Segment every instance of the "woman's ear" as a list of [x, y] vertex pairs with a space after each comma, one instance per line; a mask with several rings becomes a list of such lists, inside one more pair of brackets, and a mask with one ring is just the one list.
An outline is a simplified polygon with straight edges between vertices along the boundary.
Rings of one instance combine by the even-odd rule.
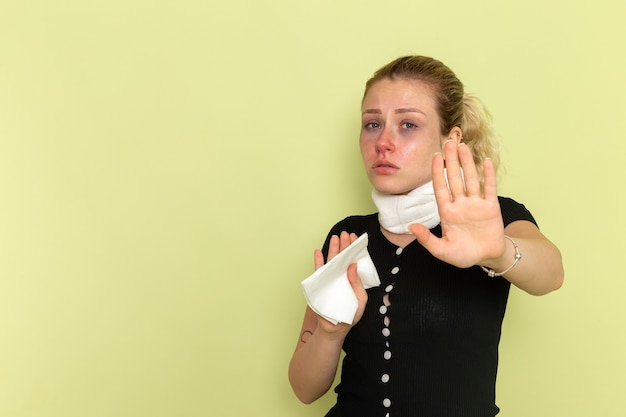
[[450, 141], [454, 141], [457, 145], [457, 147], [461, 143], [463, 136], [462, 138], [462, 133], [461, 129], [457, 126], [453, 127], [448, 134], [448, 135], [442, 137], [441, 140], [441, 146], [443, 150], [444, 144]]
[[458, 146], [461, 142], [463, 137], [462, 132], [462, 131], [459, 126], [454, 126], [451, 130], [448, 135], [448, 139], [446, 140], [454, 140], [457, 144]]
[[[445, 144], [449, 142], [453, 142], [456, 143], [456, 147], [460, 145], [462, 140], [463, 140], [463, 132], [462, 132], [460, 127], [456, 126], [454, 126], [451, 130], [450, 128], [450, 133], [442, 139], [441, 147], [443, 148]], [[444, 155], [443, 159], [444, 161], [444, 166], [445, 164], [446, 158]], [[441, 154], [445, 155], [443, 152]]]

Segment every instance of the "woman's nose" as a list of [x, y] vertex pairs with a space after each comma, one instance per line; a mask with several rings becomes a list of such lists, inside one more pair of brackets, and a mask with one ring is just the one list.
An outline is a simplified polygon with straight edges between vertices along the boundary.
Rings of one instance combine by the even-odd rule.
[[378, 153], [390, 152], [395, 149], [392, 132], [390, 132], [388, 128], [384, 128], [381, 132], [379, 136], [376, 141], [376, 149]]

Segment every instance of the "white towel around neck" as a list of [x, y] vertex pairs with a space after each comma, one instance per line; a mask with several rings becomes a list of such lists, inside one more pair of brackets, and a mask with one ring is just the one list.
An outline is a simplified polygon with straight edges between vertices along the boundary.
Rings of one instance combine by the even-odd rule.
[[372, 198], [379, 212], [378, 216], [379, 222], [383, 228], [393, 233], [400, 234], [411, 234], [409, 227], [412, 224], [419, 223], [431, 229], [440, 223], [440, 219], [432, 181], [430, 181], [404, 195], [395, 195], [382, 193], [374, 189], [372, 192]]

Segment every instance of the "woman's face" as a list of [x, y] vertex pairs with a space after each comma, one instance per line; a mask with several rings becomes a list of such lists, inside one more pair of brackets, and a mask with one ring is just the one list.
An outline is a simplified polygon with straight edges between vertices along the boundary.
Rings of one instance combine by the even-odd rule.
[[442, 143], [446, 138], [440, 134], [440, 120], [430, 88], [420, 81], [401, 79], [383, 79], [372, 85], [364, 98], [362, 109], [362, 121], [360, 137], [360, 148], [367, 175], [374, 188], [380, 192], [391, 194], [405, 194], [432, 179], [432, 160], [435, 153], [441, 151]]

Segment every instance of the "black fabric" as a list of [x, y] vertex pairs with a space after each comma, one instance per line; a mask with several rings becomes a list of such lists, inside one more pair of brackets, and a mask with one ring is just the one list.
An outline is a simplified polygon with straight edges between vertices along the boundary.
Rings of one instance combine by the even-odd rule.
[[[331, 229], [323, 248], [326, 257], [330, 236], [345, 231], [369, 235], [368, 250], [378, 271], [382, 285], [368, 290], [368, 301], [362, 320], [350, 330], [343, 347], [346, 354], [342, 366], [341, 383], [336, 387], [337, 403], [328, 413], [327, 417], [405, 417], [414, 416], [437, 417], [493, 417], [500, 411], [495, 402], [495, 387], [501, 326], [505, 312], [510, 283], [502, 278], [489, 278], [479, 266], [461, 269], [435, 259], [416, 240], [400, 251], [382, 235], [376, 214], [347, 217]], [[499, 197], [504, 225], [519, 220], [535, 221], [530, 212], [522, 205], [510, 199]], [[390, 287], [387, 310], [383, 313], [380, 308]], [[438, 225], [431, 231], [441, 237], [441, 229]], [[382, 332], [385, 327], [391, 332], [387, 337]], [[385, 359], [385, 351], [390, 351], [391, 358]], [[382, 376], [388, 374], [389, 380], [383, 383]]]

